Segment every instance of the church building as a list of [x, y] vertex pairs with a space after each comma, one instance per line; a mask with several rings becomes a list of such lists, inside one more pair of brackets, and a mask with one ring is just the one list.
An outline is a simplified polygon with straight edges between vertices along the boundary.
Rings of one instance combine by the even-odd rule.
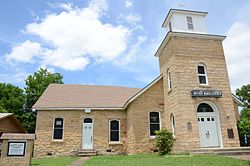
[[155, 54], [159, 61], [160, 72], [158, 77], [142, 89], [116, 86], [83, 85], [63, 84], [50, 84], [33, 107], [37, 112], [36, 131], [36, 137], [33, 156], [38, 157], [51, 155], [60, 156], [75, 155], [87, 152], [101, 154], [126, 154], [149, 153], [154, 151], [155, 131], [161, 129], [167, 129], [173, 133], [174, 141], [174, 151], [189, 151], [210, 148], [240, 147], [236, 122], [239, 115], [237, 107], [243, 103], [231, 92], [222, 42], [226, 37], [207, 33], [205, 25], [206, 12], [175, 9], [170, 9], [162, 26], [168, 32]]

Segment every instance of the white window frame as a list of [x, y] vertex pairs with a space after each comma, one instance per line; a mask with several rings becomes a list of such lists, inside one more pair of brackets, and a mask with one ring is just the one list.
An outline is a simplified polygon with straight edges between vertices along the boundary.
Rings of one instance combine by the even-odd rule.
[[161, 129], [161, 115], [160, 111], [151, 111], [149, 112], [148, 113], [148, 121], [149, 135], [150, 138], [155, 138], [156, 136], [155, 135], [151, 135], [150, 126], [151, 122], [150, 124], [150, 113], [153, 112], [157, 112], [159, 115], [159, 129]]
[[168, 88], [169, 91], [172, 90], [172, 79], [171, 74], [168, 68], [167, 72], [167, 76]]
[[[200, 85], [208, 85], [208, 81], [207, 70], [205, 65], [200, 63], [201, 64], [198, 64], [197, 68], [198, 76], [198, 80]], [[199, 77], [201, 76], [205, 76], [206, 84], [200, 83], [200, 78]], [[204, 67], [204, 74], [200, 74], [198, 70], [198, 68], [199, 66]]]
[[[62, 117], [55, 117], [53, 120], [53, 125], [52, 123], [53, 127], [52, 138], [53, 141], [63, 141], [64, 139], [64, 131], [65, 125], [64, 127], [65, 123], [65, 119]], [[62, 133], [63, 131], [62, 135], [62, 139], [54, 139], [54, 133], [55, 129], [54, 131], [55, 127], [55, 120], [60, 118], [64, 120], [63, 121]]]
[[175, 120], [174, 115], [172, 112], [170, 115], [171, 126], [172, 130], [173, 137], [174, 139], [176, 135], [174, 134], [176, 133], [175, 128]]
[[[121, 127], [120, 122], [120, 120], [118, 119], [109, 119], [109, 143], [112, 144], [119, 144], [121, 140], [121, 134], [120, 136], [121, 130], [120, 125]], [[118, 121], [119, 123], [119, 141], [111, 141], [111, 121]]]

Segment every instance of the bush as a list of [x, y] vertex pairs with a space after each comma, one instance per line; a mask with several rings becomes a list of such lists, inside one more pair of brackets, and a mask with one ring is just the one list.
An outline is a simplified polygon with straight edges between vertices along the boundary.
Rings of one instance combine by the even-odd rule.
[[172, 151], [173, 143], [173, 134], [167, 130], [163, 129], [155, 132], [156, 134], [156, 138], [155, 142], [156, 146], [159, 150], [159, 154], [162, 155], [168, 154]]

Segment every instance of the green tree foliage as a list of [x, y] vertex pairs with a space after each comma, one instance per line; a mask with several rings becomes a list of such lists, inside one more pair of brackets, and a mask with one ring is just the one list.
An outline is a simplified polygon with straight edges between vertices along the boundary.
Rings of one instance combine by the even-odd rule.
[[25, 113], [24, 109], [25, 99], [25, 95], [23, 90], [18, 87], [11, 84], [8, 84], [0, 83], [0, 112], [14, 113], [17, 118], [21, 123], [22, 124], [24, 124], [24, 120], [22, 118]]
[[162, 129], [162, 130], [157, 131], [155, 132], [156, 134], [156, 143], [155, 141], [156, 146], [159, 150], [159, 154], [161, 155], [165, 155], [170, 153], [172, 151], [173, 143], [173, 134], [167, 130]]
[[46, 69], [40, 68], [40, 69], [33, 74], [34, 75], [29, 75], [25, 81], [26, 85], [25, 90], [26, 97], [26, 101], [25, 108], [27, 113], [23, 118], [27, 120], [29, 123], [26, 127], [29, 132], [34, 132], [35, 130], [35, 126], [36, 114], [37, 113], [32, 111], [32, 107], [42, 94], [50, 83], [63, 83], [62, 78], [63, 80], [63, 76], [59, 73], [52, 73], [50, 72]]
[[244, 134], [246, 134], [247, 138], [247, 146], [250, 146], [250, 84], [246, 84], [248, 85], [243, 85], [241, 88], [236, 90], [236, 93], [244, 103], [244, 107], [241, 112], [240, 115], [240, 121], [238, 123], [238, 128], [240, 140], [241, 145], [244, 145]]
[[250, 108], [250, 84], [246, 84], [248, 85], [243, 85], [241, 88], [236, 90], [236, 96], [237, 94], [244, 103], [245, 104], [244, 107]]

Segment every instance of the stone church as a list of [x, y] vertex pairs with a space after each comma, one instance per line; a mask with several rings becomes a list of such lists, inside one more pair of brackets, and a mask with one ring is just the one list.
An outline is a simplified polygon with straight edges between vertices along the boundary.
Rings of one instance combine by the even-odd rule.
[[243, 103], [231, 92], [222, 42], [226, 36], [207, 34], [205, 27], [205, 19], [207, 12], [171, 9], [163, 23], [162, 27], [167, 30], [167, 34], [155, 54], [159, 61], [160, 73], [158, 77], [142, 89], [116, 86], [80, 85], [64, 84], [50, 84], [33, 107], [37, 112], [36, 131], [36, 137], [33, 156], [38, 157], [50, 155], [61, 156], [81, 154], [85, 152], [103, 154], [126, 154], [149, 153], [154, 151], [155, 130], [168, 129], [174, 134], [174, 151], [187, 151], [205, 148], [239, 147], [239, 138], [236, 123], [239, 115], [237, 107]]

